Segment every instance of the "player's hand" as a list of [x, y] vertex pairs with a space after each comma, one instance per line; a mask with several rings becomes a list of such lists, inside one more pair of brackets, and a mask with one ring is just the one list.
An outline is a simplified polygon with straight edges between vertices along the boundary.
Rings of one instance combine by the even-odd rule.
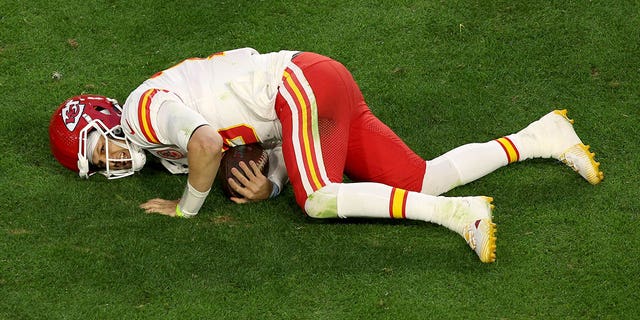
[[259, 201], [268, 199], [271, 194], [273, 186], [270, 180], [262, 174], [261, 170], [254, 161], [250, 161], [248, 166], [245, 162], [241, 161], [239, 165], [244, 173], [240, 172], [237, 168], [233, 168], [231, 171], [235, 178], [229, 178], [228, 182], [231, 188], [241, 195], [243, 196], [243, 198], [231, 197], [230, 199], [236, 203], [243, 203]]
[[140, 205], [140, 208], [144, 209], [146, 213], [155, 213], [168, 216], [175, 217], [176, 215], [176, 207], [180, 200], [168, 200], [157, 198], [148, 201]]

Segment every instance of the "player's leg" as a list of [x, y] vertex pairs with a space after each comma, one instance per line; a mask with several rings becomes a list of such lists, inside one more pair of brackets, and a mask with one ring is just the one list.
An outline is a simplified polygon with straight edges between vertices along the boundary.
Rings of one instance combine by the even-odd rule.
[[427, 162], [427, 168], [422, 189], [423, 193], [439, 195], [457, 186], [466, 184], [490, 173], [510, 163], [535, 158], [552, 158], [562, 161], [576, 171], [588, 181], [593, 184], [599, 183], [603, 179], [603, 174], [599, 169], [599, 164], [594, 159], [594, 154], [589, 151], [589, 147], [584, 145], [575, 132], [572, 125], [573, 121], [567, 118], [565, 110], [557, 110], [549, 113], [517, 133], [513, 134], [484, 143], [471, 143], [454, 149], [434, 159]]
[[[578, 173], [591, 184], [597, 184], [603, 179], [604, 175], [599, 169], [600, 164], [594, 160], [595, 153], [591, 153], [588, 146], [583, 143], [575, 131], [573, 125], [574, 120], [567, 118], [567, 110], [554, 110], [515, 134], [505, 137], [510, 139], [519, 150], [520, 154], [519, 161], [534, 158], [551, 158], [561, 161]], [[498, 139], [501, 143], [503, 140]]]
[[349, 131], [349, 145], [345, 171], [346, 175], [354, 181], [376, 182], [413, 191], [421, 191], [426, 166], [426, 162], [405, 144], [390, 128], [373, 115], [365, 103], [361, 95], [352, 115]]
[[438, 224], [461, 235], [478, 256], [482, 262], [495, 262], [496, 239], [495, 235], [496, 227], [492, 220], [492, 198], [480, 196], [476, 197], [452, 197], [434, 196], [392, 187], [379, 183], [361, 182], [359, 183], [336, 183], [327, 185], [315, 192], [310, 194], [305, 204], [305, 211], [309, 216], [319, 218], [377, 218], [418, 220]]
[[333, 91], [337, 94], [321, 94], [321, 101], [323, 105], [334, 105], [340, 103], [339, 93], [345, 92], [333, 78], [326, 78], [333, 74], [317, 66], [330, 59], [313, 53], [303, 53], [292, 60], [296, 63], [291, 65], [285, 71], [282, 85], [276, 98], [276, 112], [281, 123], [283, 140], [282, 144], [283, 154], [290, 182], [299, 205], [302, 209], [308, 196], [328, 184], [342, 181], [348, 140], [348, 123], [335, 121], [335, 119], [348, 117], [349, 112], [348, 108], [323, 108], [321, 119], [319, 115], [317, 95], [312, 88], [307, 78], [313, 78], [319, 88], [331, 85], [326, 91]]
[[391, 187], [378, 183], [341, 184], [346, 155], [347, 142], [350, 132], [344, 126], [349, 124], [349, 114], [345, 117], [344, 110], [351, 110], [356, 96], [353, 90], [359, 91], [348, 71], [334, 61], [326, 62], [324, 66], [311, 58], [318, 58], [309, 54], [293, 61], [301, 67], [294, 65], [286, 71], [284, 82], [276, 101], [276, 107], [283, 131], [283, 154], [297, 202], [309, 216], [319, 218], [349, 217], [398, 218], [421, 220], [440, 224], [462, 235], [483, 261], [488, 262], [495, 260], [495, 227], [491, 221], [491, 209], [490, 198], [482, 197], [450, 198], [436, 197]]

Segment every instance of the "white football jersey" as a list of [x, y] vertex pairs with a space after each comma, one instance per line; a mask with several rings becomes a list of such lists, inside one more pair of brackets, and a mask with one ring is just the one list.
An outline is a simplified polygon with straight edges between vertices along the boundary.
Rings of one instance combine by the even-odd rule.
[[281, 140], [281, 127], [274, 108], [276, 95], [285, 69], [296, 51], [284, 51], [262, 54], [251, 48], [244, 48], [214, 54], [208, 57], [188, 59], [171, 68], [160, 72], [148, 79], [130, 94], [123, 106], [122, 126], [128, 139], [163, 160], [163, 164], [173, 173], [186, 172], [188, 140], [195, 129], [204, 124], [210, 125], [220, 133], [225, 142], [225, 147], [256, 142], [261, 143], [267, 147], [278, 144]]

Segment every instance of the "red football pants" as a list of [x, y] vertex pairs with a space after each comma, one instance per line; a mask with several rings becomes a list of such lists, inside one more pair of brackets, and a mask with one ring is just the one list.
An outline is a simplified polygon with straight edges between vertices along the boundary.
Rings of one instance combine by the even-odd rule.
[[354, 181], [376, 182], [412, 191], [421, 191], [426, 165], [424, 160], [410, 149], [394, 132], [371, 113], [358, 86], [350, 73], [342, 64], [327, 57], [312, 53], [304, 52], [295, 56], [283, 77], [284, 83], [280, 88], [276, 100], [276, 111], [282, 125], [283, 143], [282, 147], [289, 178], [294, 191], [297, 203], [304, 209], [305, 201], [310, 194], [330, 183], [342, 182], [344, 174]]

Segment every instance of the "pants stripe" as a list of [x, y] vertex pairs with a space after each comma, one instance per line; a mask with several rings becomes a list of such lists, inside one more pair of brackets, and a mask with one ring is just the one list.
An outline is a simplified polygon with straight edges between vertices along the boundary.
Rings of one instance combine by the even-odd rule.
[[292, 64], [285, 72], [283, 78], [284, 82], [280, 89], [280, 93], [287, 102], [292, 113], [292, 120], [293, 132], [292, 136], [294, 149], [303, 184], [307, 195], [312, 193], [328, 184], [329, 181], [323, 164], [317, 122], [317, 108], [313, 94], [300, 69]]

